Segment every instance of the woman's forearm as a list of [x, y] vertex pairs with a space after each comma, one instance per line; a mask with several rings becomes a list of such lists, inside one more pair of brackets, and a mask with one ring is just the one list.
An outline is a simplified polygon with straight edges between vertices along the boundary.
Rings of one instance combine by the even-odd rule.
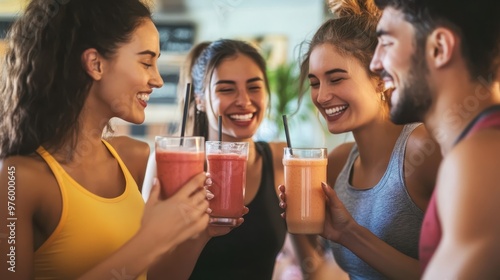
[[175, 280], [177, 279], [182, 280], [188, 279], [192, 272], [199, 256], [206, 244], [211, 239], [205, 231], [196, 238], [188, 240], [182, 243], [172, 250], [162, 255], [158, 261], [148, 270], [148, 280], [164, 279]]
[[419, 279], [421, 276], [420, 268], [418, 260], [410, 257], [400, 252], [379, 238], [367, 229], [356, 224], [356, 226], [354, 226], [348, 230], [342, 236], [338, 243], [349, 249], [352, 252], [369, 265], [387, 277], [393, 279]]

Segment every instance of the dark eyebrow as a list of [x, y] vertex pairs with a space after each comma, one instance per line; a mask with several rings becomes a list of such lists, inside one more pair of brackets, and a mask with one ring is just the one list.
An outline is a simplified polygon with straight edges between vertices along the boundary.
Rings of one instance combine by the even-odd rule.
[[259, 77], [255, 77], [255, 78], [248, 79], [247, 82], [248, 83], [250, 83], [258, 81], [263, 81], [263, 79]]
[[[152, 57], [156, 57], [157, 55], [155, 52], [148, 50], [143, 51], [136, 54], [140, 55], [150, 55]], [[161, 54], [161, 53], [159, 54], [158, 55], [159, 58]]]
[[[347, 71], [343, 69], [337, 68], [335, 68], [324, 72], [325, 75], [328, 75], [336, 73], [347, 73]], [[308, 78], [315, 78], [317, 77], [313, 74], [308, 74]]]
[[376, 36], [379, 37], [385, 35], [391, 35], [391, 33], [389, 31], [381, 29], [380, 29], [376, 31]]
[[230, 80], [220, 80], [215, 83], [216, 85], [219, 84], [235, 84], [235, 82]]
[[[215, 83], [216, 85], [219, 84], [236, 84], [235, 81], [229, 80], [220, 80]], [[249, 79], [245, 82], [247, 83], [251, 83], [257, 81], [263, 81], [263, 79], [259, 77], [256, 77], [254, 78]]]
[[332, 69], [325, 72], [326, 75], [337, 73], [347, 73], [347, 71], [343, 69], [337, 68], [333, 69]]

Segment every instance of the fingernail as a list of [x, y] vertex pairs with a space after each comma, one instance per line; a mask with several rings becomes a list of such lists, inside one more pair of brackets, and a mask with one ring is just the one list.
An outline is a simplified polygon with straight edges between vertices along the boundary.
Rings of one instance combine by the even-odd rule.
[[207, 208], [206, 211], [207, 214], [211, 214], [212, 213], [212, 209], [211, 208]]
[[209, 201], [210, 200], [214, 197], [214, 194], [207, 190], [206, 193], [206, 197]]
[[209, 186], [213, 185], [212, 184], [212, 179], [211, 178], [207, 178], [205, 181], [205, 184]]
[[282, 202], [279, 203], [280, 208], [283, 208], [284, 207], [284, 203]]
[[325, 187], [326, 189], [327, 185], [325, 182], [324, 182], [321, 182], [322, 187]]
[[158, 180], [155, 176], [153, 180], [153, 185], [156, 185], [158, 182]]

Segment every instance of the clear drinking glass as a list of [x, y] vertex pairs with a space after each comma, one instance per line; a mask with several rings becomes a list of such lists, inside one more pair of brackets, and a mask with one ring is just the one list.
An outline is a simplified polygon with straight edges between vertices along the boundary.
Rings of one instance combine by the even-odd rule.
[[286, 220], [288, 232], [296, 234], [319, 234], [323, 232], [325, 213], [325, 195], [321, 186], [321, 182], [326, 182], [327, 153], [325, 148], [285, 148], [283, 159], [287, 205], [286, 210]]
[[204, 137], [185, 137], [155, 136], [155, 154], [157, 166], [157, 175], [161, 185], [163, 198], [167, 198], [173, 195], [181, 187], [189, 181], [194, 176], [204, 171], [205, 153]]
[[207, 166], [207, 170], [211, 177], [212, 181], [212, 186], [209, 190], [214, 194], [214, 198], [210, 202], [210, 207], [212, 211], [210, 215], [210, 224], [215, 225], [232, 226], [236, 225], [238, 218], [242, 217], [242, 213], [244, 206], [244, 199], [246, 180], [246, 170], [248, 155], [248, 142], [232, 142], [206, 141]]

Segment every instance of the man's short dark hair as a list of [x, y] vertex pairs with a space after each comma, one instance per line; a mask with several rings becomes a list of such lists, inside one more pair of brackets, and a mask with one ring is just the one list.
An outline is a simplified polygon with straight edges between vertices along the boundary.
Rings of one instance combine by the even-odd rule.
[[381, 9], [391, 7], [402, 12], [406, 20], [412, 24], [416, 31], [416, 41], [418, 47], [424, 47], [420, 44], [425, 44], [425, 39], [435, 27], [444, 26], [450, 28], [460, 36], [461, 42], [462, 54], [466, 61], [471, 77], [476, 78], [490, 79], [492, 74], [495, 77], [500, 66], [500, 0], [375, 0], [376, 5]]

